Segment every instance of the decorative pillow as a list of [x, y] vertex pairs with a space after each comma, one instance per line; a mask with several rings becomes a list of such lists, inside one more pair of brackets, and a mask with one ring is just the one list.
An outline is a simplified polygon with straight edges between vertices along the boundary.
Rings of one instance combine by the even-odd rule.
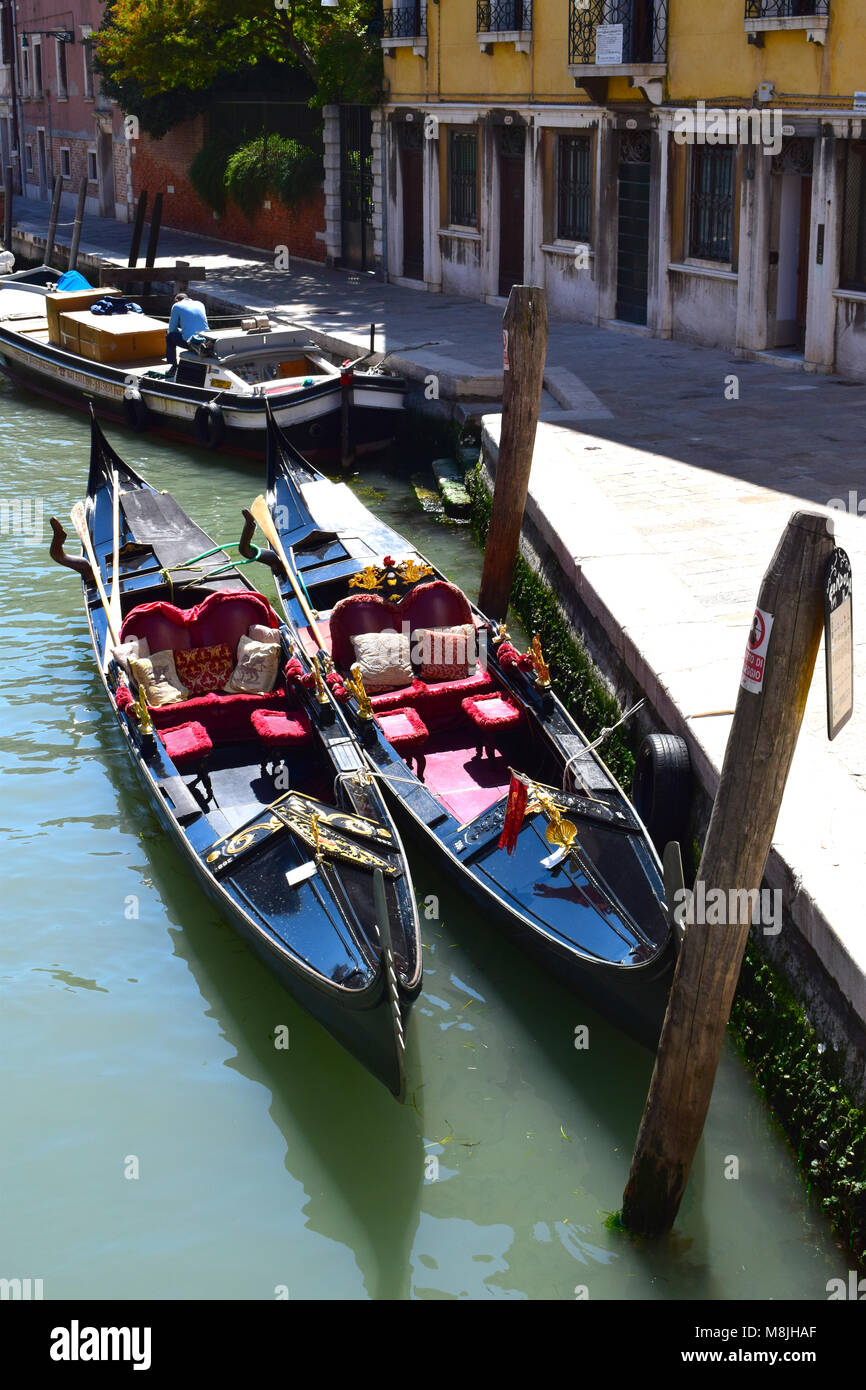
[[237, 663], [224, 689], [227, 693], [268, 693], [274, 689], [279, 666], [280, 650], [279, 645], [255, 641], [246, 636], [241, 636], [238, 645], [238, 658]]
[[118, 662], [127, 675], [131, 674], [129, 664], [131, 659], [145, 658], [150, 656], [150, 649], [147, 639], [130, 636], [122, 643], [112, 648], [112, 655]]
[[231, 649], [226, 643], [205, 647], [197, 647], [176, 650], [174, 654], [176, 667], [179, 679], [188, 689], [191, 696], [199, 696], [222, 690], [231, 677], [235, 665]]
[[468, 623], [459, 626], [447, 628], [417, 628], [412, 633], [412, 656], [419, 669], [420, 678], [427, 682], [448, 681], [466, 679], [474, 674], [477, 660], [475, 627]]
[[152, 706], [172, 704], [188, 698], [188, 691], [179, 680], [175, 664], [174, 654], [169, 648], [145, 658], [130, 659], [130, 666], [132, 674], [144, 690], [147, 703]]
[[263, 624], [254, 624], [248, 630], [248, 637], [253, 640], [269, 644], [280, 645], [280, 634], [279, 629], [271, 628]]
[[366, 689], [371, 692], [403, 687], [412, 684], [413, 674], [410, 656], [410, 642], [408, 636], [392, 630], [354, 635], [350, 636]]

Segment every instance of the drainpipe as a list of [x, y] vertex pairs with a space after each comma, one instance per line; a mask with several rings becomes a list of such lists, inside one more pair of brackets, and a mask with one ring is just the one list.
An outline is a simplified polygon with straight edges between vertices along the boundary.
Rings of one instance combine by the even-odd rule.
[[382, 276], [383, 282], [387, 282], [388, 266], [388, 198], [386, 144], [387, 133], [384, 107], [380, 107], [380, 148], [381, 170], [382, 206]]

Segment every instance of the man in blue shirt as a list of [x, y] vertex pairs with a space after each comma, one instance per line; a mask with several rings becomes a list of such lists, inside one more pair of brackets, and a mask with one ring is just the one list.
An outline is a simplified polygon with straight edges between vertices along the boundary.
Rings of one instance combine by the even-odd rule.
[[173, 304], [166, 340], [166, 357], [171, 367], [177, 366], [177, 348], [186, 346], [190, 338], [198, 332], [207, 331], [209, 327], [205, 307], [201, 302], [189, 298], [187, 294], [181, 292], [176, 295]]

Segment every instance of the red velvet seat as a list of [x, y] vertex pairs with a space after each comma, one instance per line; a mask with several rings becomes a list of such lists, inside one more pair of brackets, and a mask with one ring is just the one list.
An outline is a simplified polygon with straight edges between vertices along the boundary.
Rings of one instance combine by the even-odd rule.
[[207, 758], [213, 750], [213, 744], [206, 730], [201, 723], [193, 720], [173, 727], [157, 730], [157, 735], [165, 747], [167, 755], [179, 770], [191, 767], [197, 768], [197, 780], [201, 781], [206, 789], [208, 800], [212, 799], [213, 794], [207, 767]]
[[494, 749], [499, 735], [514, 728], [522, 723], [524, 715], [521, 709], [499, 693], [468, 697], [462, 701], [462, 708], [476, 727], [477, 749], [477, 756], [481, 757], [486, 746], [489, 755]]
[[438, 579], [418, 586], [405, 595], [398, 606], [400, 620], [408, 622], [411, 631], [420, 628], [443, 628], [474, 623], [471, 605], [461, 589], [447, 580]]
[[399, 605], [391, 605], [379, 595], [363, 593], [350, 595], [340, 600], [332, 610], [329, 621], [332, 657], [338, 669], [346, 673], [357, 658], [350, 637], [368, 633], [387, 631], [401, 632], [400, 618], [397, 612]]
[[429, 731], [417, 711], [410, 706], [375, 715], [375, 718], [385, 737], [396, 751], [408, 759], [414, 756], [416, 760], [417, 772], [419, 778], [423, 776], [425, 765], [425, 757], [419, 750], [427, 743]]
[[281, 710], [260, 710], [253, 711], [250, 717], [252, 726], [258, 738], [268, 751], [268, 755], [261, 763], [263, 774], [268, 762], [275, 763], [286, 750], [298, 748], [312, 741], [313, 735], [310, 721], [305, 711], [297, 711], [291, 714]]

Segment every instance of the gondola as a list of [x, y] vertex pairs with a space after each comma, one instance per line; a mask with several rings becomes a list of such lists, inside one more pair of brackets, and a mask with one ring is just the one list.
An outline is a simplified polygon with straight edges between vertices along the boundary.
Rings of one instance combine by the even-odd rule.
[[[258, 501], [272, 545], [264, 555], [275, 571], [287, 618], [305, 651], [333, 664], [346, 687], [347, 708], [371, 768], [408, 824], [465, 891], [518, 942], [644, 1043], [656, 1043], [675, 959], [661, 864], [648, 832], [628, 797], [553, 692], [538, 640], [530, 653], [518, 653], [501, 624], [490, 621], [410, 543], [369, 512], [345, 484], [328, 481], [300, 455], [271, 419], [268, 437], [267, 497]], [[411, 669], [407, 669], [405, 644], [393, 688], [366, 689], [359, 657], [382, 632], [392, 653], [395, 632], [408, 641]], [[474, 651], [440, 650], [446, 664], [437, 664], [435, 642], [463, 629]]]
[[421, 949], [414, 891], [399, 835], [320, 669], [292, 645], [288, 631], [227, 550], [217, 547], [169, 495], [155, 491], [111, 448], [93, 417], [87, 500], [72, 512], [85, 551], [82, 559], [64, 554], [65, 529], [53, 518], [52, 558], [79, 571], [97, 668], [127, 752], [141, 777], [150, 805], [190, 871], [226, 917], [306, 1010], [396, 1095], [403, 1098], [405, 1033], [410, 1006], [421, 987]]
[[[405, 401], [406, 381], [379, 366], [364, 368], [364, 356], [353, 362], [335, 361], [314, 343], [304, 327], [274, 325], [263, 315], [225, 319], [181, 351], [174, 371], [165, 360], [166, 319], [138, 314], [96, 316], [88, 306], [113, 290], [56, 294], [49, 267], [0, 279], [0, 367], [10, 380], [58, 402], [86, 411], [92, 399], [103, 416], [139, 432], [152, 432], [209, 449], [262, 457], [267, 413], [272, 410], [295, 444], [321, 465], [349, 464], [354, 457], [376, 452], [391, 444]], [[21, 311], [21, 291], [28, 292], [27, 316]]]

